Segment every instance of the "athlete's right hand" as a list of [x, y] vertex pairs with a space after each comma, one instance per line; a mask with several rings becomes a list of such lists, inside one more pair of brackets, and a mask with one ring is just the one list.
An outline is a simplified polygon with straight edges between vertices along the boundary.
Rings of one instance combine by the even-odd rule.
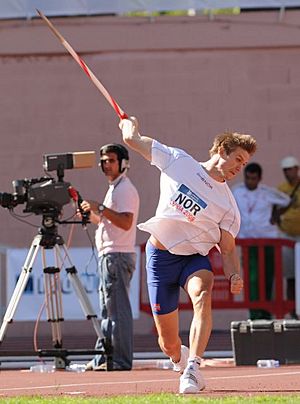
[[136, 118], [132, 116], [133, 117], [131, 117], [127, 119], [122, 119], [119, 124], [119, 128], [121, 129], [124, 139], [128, 139], [138, 134], [138, 122]]

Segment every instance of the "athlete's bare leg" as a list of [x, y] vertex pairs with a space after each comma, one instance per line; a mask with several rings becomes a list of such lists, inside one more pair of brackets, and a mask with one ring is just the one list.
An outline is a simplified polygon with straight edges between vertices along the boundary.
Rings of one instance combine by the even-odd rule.
[[194, 313], [190, 329], [190, 335], [189, 339], [190, 345], [190, 357], [194, 357], [197, 356], [202, 357], [208, 343], [212, 327], [212, 320], [211, 299], [213, 284], [213, 272], [206, 270], [202, 270], [194, 273], [189, 277], [185, 285], [185, 289], [189, 295], [192, 301]]
[[177, 362], [180, 360], [181, 352], [181, 340], [179, 336], [179, 328], [178, 309], [170, 313], [161, 315], [153, 315], [156, 327], [158, 334], [158, 342], [160, 347], [163, 352], [173, 360], [173, 362]]

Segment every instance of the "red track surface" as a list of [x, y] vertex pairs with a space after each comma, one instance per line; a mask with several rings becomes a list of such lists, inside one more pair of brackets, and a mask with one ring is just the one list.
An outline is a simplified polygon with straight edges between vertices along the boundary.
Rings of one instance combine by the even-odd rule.
[[[28, 371], [14, 370], [6, 370], [0, 371], [0, 397], [29, 395], [58, 396], [64, 395], [77, 396], [100, 396], [170, 392], [176, 394], [178, 390], [179, 376], [171, 370], [155, 369], [138, 369], [127, 372], [94, 372], [76, 373], [64, 371], [57, 371], [53, 373], [33, 373]], [[242, 395], [247, 396], [267, 394], [283, 395], [300, 393], [300, 366], [289, 366], [267, 369], [261, 369], [254, 367], [204, 367], [202, 371], [207, 383], [206, 389], [202, 392], [200, 396], [217, 397], [232, 395]]]

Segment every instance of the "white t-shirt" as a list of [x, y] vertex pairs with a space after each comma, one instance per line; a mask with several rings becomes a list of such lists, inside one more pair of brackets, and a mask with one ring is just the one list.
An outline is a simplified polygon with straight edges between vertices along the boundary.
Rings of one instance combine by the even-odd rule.
[[164, 145], [154, 140], [152, 146], [152, 159], [151, 164], [156, 166], [161, 170], [160, 185], [160, 197], [155, 216], [144, 223], [138, 225], [139, 229], [151, 233], [172, 253], [180, 255], [190, 255], [196, 253], [207, 255], [211, 248], [220, 242], [220, 229], [226, 230], [236, 237], [240, 224], [240, 215], [234, 198], [226, 182], [219, 182], [210, 177], [199, 162], [182, 150]]
[[116, 180], [109, 184], [109, 188], [107, 192], [103, 203], [105, 206], [118, 212], [124, 212], [133, 213], [133, 222], [131, 228], [127, 231], [116, 226], [103, 216], [96, 231], [95, 238], [97, 249], [99, 256], [112, 252], [135, 252], [136, 232], [136, 227], [139, 208], [139, 196], [137, 190], [126, 175], [121, 174]]
[[259, 184], [255, 190], [250, 190], [242, 183], [234, 187], [232, 191], [235, 198], [241, 214], [241, 227], [238, 236], [240, 238], [276, 238], [281, 236], [277, 226], [270, 223], [270, 220], [273, 204], [285, 206], [290, 202], [289, 196], [275, 189], [262, 184]]

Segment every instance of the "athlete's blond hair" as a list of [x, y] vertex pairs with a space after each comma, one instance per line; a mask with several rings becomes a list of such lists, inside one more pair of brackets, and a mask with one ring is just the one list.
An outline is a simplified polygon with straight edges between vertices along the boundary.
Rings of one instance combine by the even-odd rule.
[[220, 147], [223, 147], [226, 153], [229, 154], [239, 147], [246, 151], [251, 155], [253, 155], [257, 148], [257, 144], [255, 138], [250, 135], [246, 134], [242, 134], [235, 132], [226, 132], [216, 136], [214, 140], [213, 144], [209, 152], [211, 157], [219, 152]]

